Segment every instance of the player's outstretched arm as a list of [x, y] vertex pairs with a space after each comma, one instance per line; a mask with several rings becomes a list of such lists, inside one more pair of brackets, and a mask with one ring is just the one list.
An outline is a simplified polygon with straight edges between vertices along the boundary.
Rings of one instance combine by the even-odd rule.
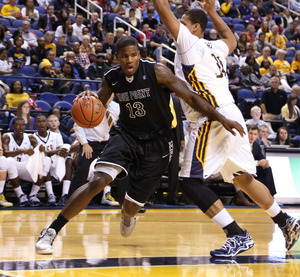
[[178, 32], [179, 32], [180, 24], [177, 18], [176, 18], [171, 10], [168, 0], [153, 0], [154, 6], [160, 18], [162, 23], [164, 24], [168, 31], [172, 36], [175, 40], [177, 40]]
[[220, 37], [227, 45], [229, 49], [229, 53], [230, 53], [236, 48], [237, 44], [237, 42], [231, 30], [218, 14], [215, 9], [215, 0], [206, 0], [205, 2], [199, 1], [197, 1], [198, 3], [211, 19], [212, 23], [213, 22], [214, 26], [218, 33]]
[[155, 71], [157, 80], [160, 85], [167, 87], [175, 93], [179, 97], [182, 99], [193, 108], [201, 113], [205, 115], [212, 120], [218, 121], [223, 125], [225, 129], [232, 133], [234, 135], [236, 135], [233, 129], [235, 129], [239, 132], [242, 137], [245, 133], [243, 128], [238, 122], [227, 119], [217, 111], [203, 98], [194, 92], [189, 89], [186, 83], [174, 75], [168, 68], [163, 65], [159, 63], [155, 65]]

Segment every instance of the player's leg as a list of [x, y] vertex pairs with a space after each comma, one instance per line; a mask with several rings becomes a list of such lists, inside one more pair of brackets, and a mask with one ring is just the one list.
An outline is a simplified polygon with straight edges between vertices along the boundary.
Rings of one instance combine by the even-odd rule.
[[1, 156], [0, 159], [0, 206], [5, 207], [12, 207], [13, 205], [12, 203], [7, 201], [5, 198], [4, 193], [3, 195], [5, 183], [7, 174], [7, 170], [8, 166], [7, 159], [3, 156]]
[[291, 249], [298, 239], [300, 235], [300, 220], [294, 218], [283, 212], [275, 200], [271, 195], [270, 192], [266, 186], [254, 178], [249, 174], [242, 174], [242, 175], [235, 177], [234, 180], [235, 185], [237, 186], [247, 194], [248, 194], [251, 199], [267, 212], [275, 223], [280, 227], [282, 231], [286, 241], [286, 246], [287, 250]]
[[63, 180], [62, 188], [62, 192], [61, 197], [58, 204], [64, 206], [68, 198], [69, 191], [70, 189], [71, 181], [73, 170], [73, 158], [71, 157], [67, 157], [65, 162], [66, 168], [66, 173]]

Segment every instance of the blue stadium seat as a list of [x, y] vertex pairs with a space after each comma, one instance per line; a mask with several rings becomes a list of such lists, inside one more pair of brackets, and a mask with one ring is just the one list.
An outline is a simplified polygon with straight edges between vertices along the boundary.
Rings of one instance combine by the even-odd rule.
[[234, 24], [234, 30], [237, 31], [246, 31], [246, 27], [242, 24]]
[[59, 101], [55, 103], [53, 107], [59, 107], [70, 110], [72, 109], [72, 105], [68, 102], [64, 101]]
[[73, 101], [76, 97], [76, 95], [74, 94], [67, 94], [69, 95], [65, 95], [62, 99], [62, 101], [65, 101], [71, 104], [72, 105], [73, 105]]
[[22, 26], [22, 24], [23, 20], [19, 19], [17, 19], [12, 22], [12, 27], [17, 28], [21, 28]]
[[42, 93], [40, 96], [40, 100], [42, 100], [50, 104], [50, 105], [54, 105], [55, 103], [60, 101], [60, 100], [57, 95], [54, 94], [49, 92], [44, 92], [46, 93]]
[[288, 56], [290, 57], [294, 57], [295, 55], [295, 51], [291, 50], [286, 50], [284, 51], [288, 52]]
[[18, 30], [18, 28], [12, 27], [8, 27], [8, 29], [12, 35], [13, 35], [16, 30]]
[[28, 76], [32, 76], [36, 73], [36, 69], [34, 67], [26, 65], [24, 65], [19, 72], [20, 73], [24, 74]]
[[213, 27], [213, 23], [212, 22], [208, 22], [207, 25], [207, 27], [205, 27], [211, 29]]
[[286, 42], [286, 46], [287, 48], [292, 47], [293, 47], [293, 44], [290, 42]]
[[291, 65], [294, 58], [295, 57], [287, 56], [289, 57], [285, 57], [285, 60], [289, 62], [290, 64]]
[[222, 17], [222, 20], [227, 24], [232, 23], [232, 18], [230, 17]]
[[256, 99], [255, 95], [252, 90], [248, 89], [240, 89], [238, 92], [237, 96], [238, 100], [242, 100], [247, 98], [248, 99]]
[[42, 33], [40, 30], [30, 29], [30, 32], [34, 33], [38, 36], [36, 37], [44, 37], [43, 31]]
[[245, 21], [243, 19], [237, 18], [233, 18], [232, 20], [232, 24], [241, 24]]
[[300, 50], [300, 43], [297, 43], [296, 46], [296, 50]]
[[295, 74], [290, 74], [298, 80], [296, 81], [300, 81], [300, 74], [294, 73]]
[[56, 57], [55, 56], [54, 61], [55, 61], [59, 63], [60, 65], [61, 67], [64, 62], [64, 60], [60, 58]]
[[0, 21], [6, 25], [7, 27], [11, 27], [11, 21], [9, 19], [5, 18], [0, 18]]
[[241, 5], [241, 0], [233, 0], [233, 4], [239, 6]]
[[34, 6], [34, 10], [35, 8], [39, 13], [41, 15], [46, 14], [46, 10], [43, 8], [38, 6]]
[[275, 55], [272, 55], [270, 56], [273, 61], [277, 60], [279, 58]]
[[32, 24], [31, 22], [31, 27], [30, 28], [35, 30], [36, 29], [37, 29], [38, 22], [33, 22]]
[[46, 102], [42, 100], [36, 100], [37, 107], [42, 109], [44, 111], [49, 111], [51, 108], [51, 106]]

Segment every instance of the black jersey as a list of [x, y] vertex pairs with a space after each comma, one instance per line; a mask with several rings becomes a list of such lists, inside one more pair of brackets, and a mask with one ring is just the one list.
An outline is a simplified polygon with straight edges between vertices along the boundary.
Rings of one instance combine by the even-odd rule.
[[144, 59], [140, 59], [139, 66], [133, 78], [128, 79], [123, 72], [120, 66], [112, 67], [104, 76], [109, 86], [115, 94], [116, 100], [120, 106], [120, 114], [118, 124], [121, 129], [141, 139], [150, 139], [160, 134], [163, 134], [171, 129], [171, 124], [173, 117], [171, 113], [169, 105], [170, 97], [170, 90], [167, 88], [163, 88], [158, 84], [155, 73], [155, 62]]

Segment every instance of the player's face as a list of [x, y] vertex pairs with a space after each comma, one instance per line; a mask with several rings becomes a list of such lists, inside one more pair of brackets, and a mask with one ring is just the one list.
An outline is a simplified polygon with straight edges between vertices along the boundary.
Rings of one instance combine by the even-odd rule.
[[23, 135], [23, 134], [25, 130], [25, 121], [23, 120], [16, 120], [12, 126], [15, 135]]
[[258, 135], [258, 130], [249, 130], [248, 135], [250, 144], [251, 143], [252, 143], [257, 139]]
[[124, 73], [127, 77], [130, 77], [134, 75], [138, 68], [139, 64], [140, 53], [139, 52], [137, 46], [131, 45], [132, 46], [127, 46], [120, 49], [121, 50], [117, 53], [117, 57], [120, 63], [120, 65]]
[[52, 118], [48, 119], [48, 127], [52, 130], [56, 130], [59, 126], [59, 122], [57, 118]]
[[189, 20], [189, 17], [184, 14], [181, 19], [182, 20], [180, 20], [182, 24], [186, 26], [191, 33], [194, 34], [195, 24], [191, 24], [193, 23]]
[[39, 132], [43, 132], [43, 131], [47, 130], [47, 121], [45, 117], [43, 116], [39, 116], [35, 121], [35, 125], [37, 129]]

